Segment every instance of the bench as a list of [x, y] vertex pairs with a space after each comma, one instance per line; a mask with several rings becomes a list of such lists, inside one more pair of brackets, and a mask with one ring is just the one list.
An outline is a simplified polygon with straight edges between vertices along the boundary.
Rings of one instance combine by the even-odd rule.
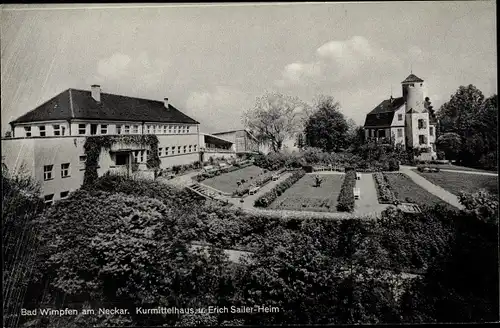
[[249, 195], [252, 195], [256, 193], [259, 189], [259, 187], [254, 187], [249, 190]]
[[353, 188], [354, 198], [356, 200], [358, 200], [360, 197], [360, 188]]
[[360, 180], [361, 178], [361, 174], [360, 173], [356, 173], [356, 180]]

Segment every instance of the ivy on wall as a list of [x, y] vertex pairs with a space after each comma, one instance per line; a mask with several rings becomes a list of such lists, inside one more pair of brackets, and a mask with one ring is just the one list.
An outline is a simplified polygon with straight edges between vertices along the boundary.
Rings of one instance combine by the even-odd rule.
[[86, 158], [83, 186], [89, 185], [99, 177], [97, 172], [99, 159], [102, 149], [110, 150], [113, 145], [119, 143], [136, 145], [141, 146], [149, 146], [149, 150], [146, 164], [148, 169], [156, 169], [160, 167], [160, 159], [158, 155], [158, 139], [156, 135], [125, 135], [121, 136], [95, 136], [87, 137], [84, 146], [84, 151]]

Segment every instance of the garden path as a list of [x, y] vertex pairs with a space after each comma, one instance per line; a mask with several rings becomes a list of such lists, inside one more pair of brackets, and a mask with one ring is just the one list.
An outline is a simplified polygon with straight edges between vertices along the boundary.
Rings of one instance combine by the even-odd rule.
[[360, 199], [355, 201], [355, 213], [360, 214], [365, 214], [375, 212], [381, 212], [386, 209], [390, 205], [384, 204], [379, 204], [377, 194], [376, 186], [373, 177], [371, 173], [361, 173], [361, 177], [360, 180], [356, 180], [356, 188], [360, 188]]
[[182, 188], [187, 187], [193, 183], [192, 177], [193, 177], [200, 173], [197, 171], [193, 171], [180, 176], [177, 176], [172, 179], [168, 179], [161, 177], [160, 176], [157, 180], [161, 182], [176, 186]]
[[411, 167], [404, 166], [400, 166], [400, 171], [405, 174], [412, 179], [415, 183], [431, 193], [452, 205], [460, 209], [464, 209], [464, 207], [459, 201], [458, 197], [444, 189], [432, 183], [420, 175], [413, 171], [412, 171]]

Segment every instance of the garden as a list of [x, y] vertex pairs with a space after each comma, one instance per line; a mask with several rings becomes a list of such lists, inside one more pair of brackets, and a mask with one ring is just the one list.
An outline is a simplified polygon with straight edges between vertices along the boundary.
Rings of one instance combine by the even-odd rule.
[[416, 172], [429, 181], [443, 188], [458, 196], [460, 192], [464, 192], [471, 193], [483, 189], [487, 190], [489, 193], [498, 195], [498, 177], [489, 175], [469, 174], [465, 173], [441, 171], [438, 173], [432, 173]]
[[[408, 176], [402, 173], [383, 173], [384, 180], [384, 190], [389, 189], [393, 194], [395, 199], [401, 202], [415, 203], [421, 205], [434, 205], [439, 204], [454, 209], [456, 208], [444, 201], [413, 182]], [[384, 196], [390, 201], [392, 196]], [[379, 182], [377, 189], [381, 191]], [[386, 195], [390, 192], [384, 191]]]
[[[251, 165], [246, 167], [225, 173], [223, 171], [218, 173], [218, 174], [214, 172], [212, 177], [202, 180], [197, 177], [197, 182], [201, 182], [206, 185], [221, 191], [225, 193], [233, 193], [239, 186], [243, 181], [252, 180], [258, 177], [265, 172], [264, 170], [256, 166]], [[209, 174], [213, 172], [207, 172]]]
[[315, 176], [313, 175], [306, 175], [283, 193], [268, 207], [269, 209], [280, 210], [318, 211], [319, 212], [336, 212], [337, 202], [344, 178], [344, 174], [334, 174], [330, 175], [320, 175], [323, 181], [319, 187], [316, 187]]

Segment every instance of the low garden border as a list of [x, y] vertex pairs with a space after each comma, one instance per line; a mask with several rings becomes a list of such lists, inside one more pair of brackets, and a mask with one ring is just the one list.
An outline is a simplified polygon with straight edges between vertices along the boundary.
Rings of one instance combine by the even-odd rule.
[[354, 192], [353, 188], [355, 187], [356, 181], [356, 170], [349, 170], [345, 175], [343, 183], [339, 194], [337, 206], [337, 211], [342, 212], [351, 212], [354, 210], [355, 204]]
[[294, 172], [288, 177], [273, 188], [255, 200], [254, 205], [256, 207], [267, 207], [277, 198], [284, 192], [303, 177], [307, 173], [303, 170], [298, 170]]
[[396, 200], [396, 198], [393, 192], [390, 187], [390, 186], [383, 173], [378, 173], [378, 172], [373, 174], [373, 177], [375, 182], [377, 193], [377, 197], [380, 204], [393, 204]]

